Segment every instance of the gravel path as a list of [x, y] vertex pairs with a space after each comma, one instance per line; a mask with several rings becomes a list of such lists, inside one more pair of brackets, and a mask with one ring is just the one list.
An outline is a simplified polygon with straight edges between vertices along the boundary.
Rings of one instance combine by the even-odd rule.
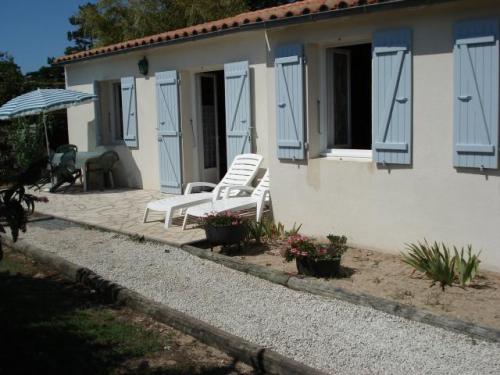
[[28, 232], [21, 236], [35, 245], [95, 271], [102, 276], [125, 286], [155, 300], [257, 344], [266, 346], [308, 365], [334, 373], [351, 374], [500, 374], [500, 345], [476, 340], [441, 329], [389, 315], [369, 308], [291, 290], [190, 255], [184, 251], [157, 244], [136, 242], [117, 234], [86, 229], [66, 222], [50, 220], [30, 224]]

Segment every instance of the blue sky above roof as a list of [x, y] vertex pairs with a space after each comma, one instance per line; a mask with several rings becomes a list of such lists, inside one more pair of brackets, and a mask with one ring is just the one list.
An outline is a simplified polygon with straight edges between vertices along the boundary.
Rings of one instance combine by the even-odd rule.
[[65, 49], [70, 43], [67, 39], [67, 31], [72, 30], [68, 20], [77, 10], [79, 5], [96, 1], [82, 0], [17, 0], [15, 1], [2, 1], [0, 8], [0, 51], [5, 51], [11, 54], [24, 73], [36, 70], [47, 63], [47, 57], [56, 57], [62, 55]]

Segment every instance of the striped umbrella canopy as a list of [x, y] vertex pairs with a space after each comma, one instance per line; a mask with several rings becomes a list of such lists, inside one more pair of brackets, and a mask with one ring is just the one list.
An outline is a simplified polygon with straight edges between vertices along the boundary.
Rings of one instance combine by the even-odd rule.
[[[0, 109], [0, 120], [4, 120], [19, 117], [31, 115], [43, 114], [43, 123], [45, 135], [47, 154], [50, 158], [50, 149], [45, 114], [49, 112], [92, 101], [97, 99], [96, 95], [92, 94], [62, 89], [38, 89], [19, 96], [5, 103]], [[51, 171], [51, 180], [53, 180], [52, 169]]]
[[19, 96], [5, 103], [0, 109], [0, 120], [2, 120], [31, 115], [41, 114], [61, 109], [67, 108], [71, 106], [88, 102], [96, 99], [96, 95], [63, 89], [38, 89]]

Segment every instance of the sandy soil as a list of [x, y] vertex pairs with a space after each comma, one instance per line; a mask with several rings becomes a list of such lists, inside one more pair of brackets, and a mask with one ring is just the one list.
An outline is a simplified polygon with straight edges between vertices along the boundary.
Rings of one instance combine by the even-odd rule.
[[[479, 275], [471, 286], [464, 289], [458, 286], [448, 287], [443, 291], [439, 285], [432, 285], [432, 281], [424, 275], [417, 272], [402, 262], [400, 256], [361, 249], [350, 248], [342, 258], [342, 277], [326, 280], [334, 286], [342, 288], [349, 291], [368, 294], [396, 301], [403, 304], [410, 305], [438, 314], [495, 328], [500, 330], [500, 274], [480, 270]], [[239, 252], [235, 249], [224, 250], [224, 254], [252, 263], [276, 269], [296, 276], [297, 270], [294, 262], [287, 263], [278, 255], [281, 244], [277, 243], [272, 245], [250, 245], [243, 247]], [[221, 248], [214, 248], [214, 251], [220, 252]]]

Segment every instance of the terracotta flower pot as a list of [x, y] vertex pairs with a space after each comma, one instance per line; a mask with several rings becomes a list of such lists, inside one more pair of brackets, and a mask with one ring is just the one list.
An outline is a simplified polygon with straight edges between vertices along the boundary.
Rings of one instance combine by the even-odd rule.
[[298, 273], [303, 275], [317, 277], [325, 277], [325, 278], [338, 276], [340, 270], [340, 266], [341, 258], [334, 259], [330, 260], [316, 260], [309, 258], [306, 257], [302, 258], [296, 258], [296, 262]]

